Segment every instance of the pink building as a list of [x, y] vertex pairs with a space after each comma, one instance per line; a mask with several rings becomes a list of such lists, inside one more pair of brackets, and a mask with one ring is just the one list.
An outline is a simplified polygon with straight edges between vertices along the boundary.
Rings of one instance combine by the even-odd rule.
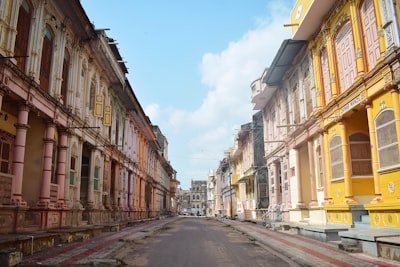
[[105, 31], [94, 28], [78, 0], [63, 1], [1, 0], [0, 29], [0, 114], [0, 233], [23, 232], [33, 230], [115, 222], [125, 222], [150, 217], [159, 216], [162, 209], [170, 209], [170, 201], [162, 207], [155, 200], [157, 183], [154, 177], [158, 173], [167, 191], [166, 198], [175, 197], [169, 192], [176, 183], [176, 173], [163, 156], [150, 121], [141, 107], [126, 77], [127, 71], [114, 40], [106, 35]]

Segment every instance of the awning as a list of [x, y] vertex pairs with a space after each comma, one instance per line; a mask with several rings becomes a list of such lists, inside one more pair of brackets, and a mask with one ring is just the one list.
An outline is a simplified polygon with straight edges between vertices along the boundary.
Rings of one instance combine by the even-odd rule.
[[284, 40], [275, 57], [263, 80], [263, 82], [267, 84], [267, 86], [275, 86], [280, 84], [283, 77], [286, 72], [292, 65], [294, 59], [300, 51], [308, 42], [303, 40], [296, 40], [288, 39]]

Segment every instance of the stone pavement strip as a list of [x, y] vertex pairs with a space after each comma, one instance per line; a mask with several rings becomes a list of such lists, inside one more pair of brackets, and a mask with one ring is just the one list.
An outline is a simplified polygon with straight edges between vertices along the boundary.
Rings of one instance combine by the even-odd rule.
[[250, 237], [265, 245], [267, 248], [271, 249], [277, 253], [282, 254], [287, 257], [292, 261], [298, 264], [297, 266], [322, 266], [326, 267], [330, 266], [334, 267], [341, 266], [371, 267], [375, 266], [390, 267], [400, 266], [400, 262], [397, 262], [379, 258], [372, 257], [362, 253], [349, 253], [339, 249], [336, 245], [328, 242], [324, 242], [299, 235], [286, 233], [267, 229], [262, 225], [246, 222], [242, 222], [234, 220], [224, 220], [223, 222], [230, 225], [237, 230], [246, 234]]

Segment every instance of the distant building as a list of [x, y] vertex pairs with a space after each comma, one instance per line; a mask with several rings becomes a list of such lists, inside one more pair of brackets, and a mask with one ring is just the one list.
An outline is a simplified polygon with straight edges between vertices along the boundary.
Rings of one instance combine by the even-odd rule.
[[190, 195], [191, 213], [195, 215], [197, 214], [204, 215], [206, 214], [207, 200], [207, 180], [192, 180], [191, 182]]
[[178, 211], [182, 214], [191, 212], [190, 199], [190, 190], [184, 190], [180, 189], [179, 192], [178, 202], [179, 207]]

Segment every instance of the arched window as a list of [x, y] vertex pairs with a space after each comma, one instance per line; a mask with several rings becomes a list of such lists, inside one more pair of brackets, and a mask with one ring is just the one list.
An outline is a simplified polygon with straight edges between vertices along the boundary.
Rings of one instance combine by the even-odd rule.
[[365, 45], [367, 54], [368, 64], [369, 70], [373, 69], [376, 63], [380, 56], [380, 52], [378, 32], [376, 18], [374, 5], [373, 0], [365, 0], [361, 7], [360, 11], [361, 15], [363, 30]]
[[53, 51], [54, 34], [50, 27], [46, 24], [45, 33], [45, 34], [43, 42], [42, 53], [40, 69], [40, 84], [43, 89], [47, 92], [49, 92], [49, 88], [50, 76]]
[[355, 51], [354, 46], [353, 34], [350, 21], [347, 21], [341, 28], [337, 35], [335, 39], [336, 53], [338, 63], [340, 83], [341, 87], [341, 92], [345, 91], [352, 85], [355, 78], [357, 74], [356, 61]]
[[376, 133], [378, 152], [379, 162], [380, 168], [390, 167], [394, 165], [399, 164], [399, 152], [397, 140], [397, 134], [396, 130], [395, 121], [394, 110], [388, 109], [380, 113], [375, 120], [376, 129]]
[[69, 71], [70, 59], [70, 55], [67, 49], [65, 49], [64, 56], [62, 73], [61, 90], [60, 95], [61, 93], [61, 98], [65, 106], [67, 103], [67, 95], [68, 85]]
[[324, 49], [321, 51], [320, 58], [320, 64], [322, 76], [322, 82], [325, 99], [325, 104], [327, 104], [331, 98], [332, 96], [331, 87], [330, 72], [328, 60], [328, 57], [326, 49]]
[[29, 1], [23, 0], [19, 9], [17, 25], [17, 33], [15, 42], [14, 55], [17, 61], [17, 66], [23, 71], [25, 71], [26, 63], [26, 57], [28, 54], [28, 44], [29, 38], [30, 26], [32, 15], [32, 6]]
[[344, 176], [343, 155], [342, 150], [342, 146], [341, 137], [339, 136], [335, 136], [331, 139], [330, 144], [330, 149], [329, 147], [330, 152], [331, 170], [332, 175], [332, 179], [336, 179], [343, 178]]
[[361, 133], [356, 133], [349, 136], [349, 142], [351, 159], [352, 167], [352, 175], [372, 175], [372, 168], [371, 149], [369, 136], [365, 134]]
[[92, 112], [93, 111], [95, 103], [96, 89], [96, 84], [94, 79], [93, 79], [90, 86], [89, 99], [89, 108]]

